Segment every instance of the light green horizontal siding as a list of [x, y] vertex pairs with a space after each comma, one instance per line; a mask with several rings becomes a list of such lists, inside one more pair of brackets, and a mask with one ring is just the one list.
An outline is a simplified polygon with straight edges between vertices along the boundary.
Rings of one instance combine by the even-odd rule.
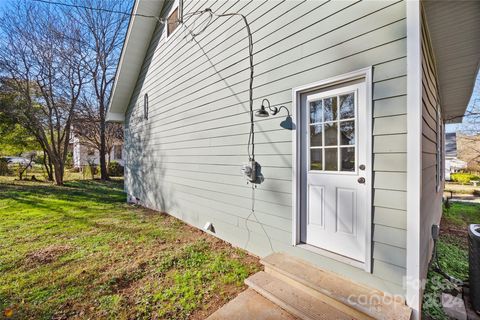
[[406, 134], [389, 134], [387, 135], [375, 136], [373, 142], [374, 153], [406, 153]]
[[402, 229], [406, 229], [406, 210], [401, 210], [388, 208], [377, 206], [374, 210], [374, 223], [378, 225], [382, 225]]
[[403, 229], [401, 229], [380, 225], [375, 225], [374, 232], [374, 240], [383, 244], [406, 249], [406, 235]]
[[[404, 255], [390, 254], [403, 252], [401, 242], [405, 235], [405, 209], [404, 202], [406, 161], [405, 157], [406, 129], [406, 34], [405, 3], [400, 1], [377, 1], [365, 2], [343, 1], [184, 1], [186, 13], [210, 7], [217, 12], [239, 12], [246, 15], [253, 33], [255, 70], [254, 89], [255, 109], [266, 96], [274, 106], [281, 104], [292, 110], [292, 88], [373, 65], [373, 112], [374, 220], [373, 275], [369, 275], [358, 269], [316, 256], [291, 246], [292, 214], [292, 132], [279, 127], [286, 114], [255, 120], [256, 159], [260, 162], [265, 180], [255, 191], [255, 215], [251, 215], [251, 188], [240, 175], [240, 167], [247, 159], [247, 145], [249, 128], [247, 39], [242, 21], [236, 17], [215, 19], [210, 27], [194, 41], [190, 41], [183, 24], [166, 43], [164, 31], [161, 27], [155, 32], [126, 116], [126, 190], [150, 207], [170, 213], [200, 228], [209, 220], [215, 225], [217, 236], [259, 255], [267, 254], [273, 250], [286, 251], [392, 293], [403, 293], [400, 283], [404, 273]], [[147, 92], [149, 96], [149, 120], [143, 120], [143, 96]], [[390, 238], [384, 228], [394, 229]]]
[[401, 96], [389, 98], [378, 100], [374, 102], [374, 116], [378, 118], [379, 117], [386, 117], [406, 114], [406, 95]]
[[398, 172], [376, 172], [375, 175], [374, 187], [378, 189], [399, 190], [406, 191], [406, 173]]
[[374, 258], [383, 262], [389, 263], [401, 268], [406, 268], [406, 250], [402, 248], [395, 247], [378, 242], [379, 243], [375, 243], [374, 250]]
[[438, 130], [438, 122], [442, 123], [442, 119], [438, 119], [437, 110], [441, 110], [441, 101], [439, 101], [437, 78], [434, 54], [430, 42], [425, 16], [423, 16], [422, 23], [422, 183], [420, 227], [420, 261], [422, 273], [421, 278], [425, 279], [433, 247], [433, 241], [431, 235], [431, 228], [432, 224], [439, 224], [442, 211], [442, 205], [443, 183], [436, 178], [441, 174], [441, 165], [437, 158], [438, 137], [443, 135], [442, 130]]

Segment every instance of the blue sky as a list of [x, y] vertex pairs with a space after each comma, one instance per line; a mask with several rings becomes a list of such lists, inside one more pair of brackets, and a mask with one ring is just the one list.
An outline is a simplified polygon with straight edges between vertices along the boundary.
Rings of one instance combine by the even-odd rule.
[[7, 0], [0, 0], [0, 12], [4, 12], [2, 11], [4, 10], [6, 6], [9, 1]]

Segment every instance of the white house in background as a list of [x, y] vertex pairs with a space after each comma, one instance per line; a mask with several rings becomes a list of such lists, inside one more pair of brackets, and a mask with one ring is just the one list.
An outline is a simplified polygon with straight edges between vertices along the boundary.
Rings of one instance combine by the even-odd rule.
[[450, 173], [454, 173], [467, 167], [467, 162], [461, 160], [457, 158], [457, 136], [456, 132], [451, 133], [446, 133], [445, 138], [445, 180], [451, 180]]
[[[433, 249], [432, 226], [439, 224], [442, 211], [444, 118], [460, 121], [471, 95], [480, 59], [480, 1], [184, 1], [137, 0], [134, 6], [108, 110], [108, 119], [125, 123], [125, 188], [129, 200], [172, 215], [262, 257], [285, 254], [275, 267], [282, 270], [293, 259], [305, 260], [324, 271], [368, 288], [380, 296], [397, 295], [397, 303], [411, 308], [415, 319], [421, 318], [423, 286]], [[252, 34], [254, 71], [252, 87], [248, 36], [244, 21], [231, 13], [245, 16]], [[308, 286], [314, 284], [322, 271], [310, 274], [299, 268], [294, 276]], [[358, 302], [347, 306], [374, 317], [397, 318], [395, 313], [370, 314], [373, 309]], [[348, 286], [342, 288], [343, 296], [329, 296], [348, 305], [348, 295], [357, 292]]]
[[[92, 163], [98, 165], [100, 164], [100, 158], [98, 149], [92, 147], [87, 144], [82, 142], [81, 138], [76, 135], [72, 134], [71, 143], [72, 152], [73, 156], [73, 168], [82, 168]], [[109, 155], [110, 161], [114, 161], [118, 162], [122, 166], [124, 166], [123, 153], [123, 144], [118, 143], [114, 145]]]

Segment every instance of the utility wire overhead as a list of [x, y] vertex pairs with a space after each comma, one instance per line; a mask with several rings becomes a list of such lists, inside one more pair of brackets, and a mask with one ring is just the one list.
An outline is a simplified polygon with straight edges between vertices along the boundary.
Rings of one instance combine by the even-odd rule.
[[58, 5], [62, 6], [71, 7], [79, 9], [86, 9], [90, 10], [106, 12], [125, 15], [132, 16], [136, 16], [155, 19], [159, 22], [161, 23], [165, 23], [165, 20], [160, 18], [156, 16], [137, 13], [132, 13], [121, 11], [112, 10], [101, 8], [97, 8], [79, 5], [64, 3], [55, 1], [45, 0], [33, 0], [34, 2], [38, 2], [48, 4]]

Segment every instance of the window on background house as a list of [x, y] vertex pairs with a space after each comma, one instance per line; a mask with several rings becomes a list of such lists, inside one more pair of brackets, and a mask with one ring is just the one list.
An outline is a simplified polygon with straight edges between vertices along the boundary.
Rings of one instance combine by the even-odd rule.
[[182, 20], [183, 2], [182, 0], [175, 0], [170, 11], [168, 15], [167, 22], [167, 39], [170, 37], [173, 32], [177, 29], [180, 24], [181, 20]]
[[148, 94], [146, 92], [144, 95], [144, 119], [147, 120], [148, 120], [149, 104], [148, 98]]
[[118, 160], [122, 160], [122, 146], [120, 145], [115, 145], [114, 148], [114, 159]]

